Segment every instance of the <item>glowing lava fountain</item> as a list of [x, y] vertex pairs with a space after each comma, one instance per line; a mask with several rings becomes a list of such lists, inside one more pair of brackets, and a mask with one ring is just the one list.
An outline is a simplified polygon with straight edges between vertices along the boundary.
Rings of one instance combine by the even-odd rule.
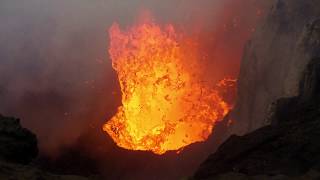
[[122, 106], [119, 107], [116, 115], [104, 125], [103, 130], [109, 134], [118, 146], [126, 149], [135, 150], [151, 151], [157, 154], [162, 154], [169, 150], [178, 150], [190, 144], [197, 142], [205, 141], [212, 132], [216, 122], [222, 119], [228, 112], [230, 107], [222, 98], [214, 87], [209, 87], [201, 78], [199, 62], [200, 58], [197, 48], [190, 38], [185, 37], [181, 34], [177, 34], [173, 25], [168, 25], [161, 27], [150, 20], [148, 20], [133, 26], [126, 31], [121, 31], [116, 23], [109, 29], [110, 41], [109, 53], [112, 60], [112, 65], [117, 73], [122, 93]]

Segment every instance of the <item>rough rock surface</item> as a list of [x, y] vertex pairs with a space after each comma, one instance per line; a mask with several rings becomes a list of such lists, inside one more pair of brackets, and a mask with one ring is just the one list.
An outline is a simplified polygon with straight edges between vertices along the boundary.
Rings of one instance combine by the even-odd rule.
[[320, 179], [320, 90], [320, 1], [314, 0], [276, 0], [271, 12], [262, 25], [257, 31], [252, 41], [248, 43], [242, 64], [239, 82], [239, 99], [233, 115], [237, 120], [235, 129], [238, 134], [250, 133], [243, 136], [232, 136], [213, 154], [203, 163], [195, 174], [193, 179], [207, 179], [224, 180], [241, 179], [246, 180], [275, 179], [279, 180], [286, 179]]
[[[32, 163], [33, 159], [37, 157], [38, 153], [37, 139], [35, 135], [30, 131], [22, 127], [21, 127], [19, 119], [11, 118], [0, 115], [0, 179], [21, 180], [71, 180], [75, 179], [84, 180], [88, 178], [78, 176], [66, 175], [56, 175], [40, 169], [37, 165]], [[94, 177], [93, 177], [89, 179], [99, 179]]]
[[[41, 170], [31, 165], [11, 164], [13, 163], [4, 162], [0, 162], [0, 179], [7, 180], [87, 180], [88, 178], [78, 176], [68, 175], [57, 175], [44, 171]], [[92, 179], [96, 179], [94, 178], [89, 178]]]
[[0, 115], [0, 160], [13, 162], [18, 163], [24, 163], [24, 164], [28, 163], [37, 156], [38, 152], [37, 139], [33, 133], [26, 129], [21, 127], [19, 119], [3, 117], [4, 116]]
[[283, 98], [278, 100], [275, 105], [275, 112], [272, 118], [272, 124], [262, 128], [243, 136], [232, 136], [219, 148], [217, 152], [209, 157], [201, 166], [195, 175], [195, 179], [277, 179], [320, 179], [320, 117], [320, 57], [312, 60], [304, 71], [301, 82], [299, 86], [299, 96], [291, 98]]
[[264, 21], [260, 24], [252, 38], [247, 44], [245, 50], [239, 77], [238, 94], [238, 101], [233, 114], [236, 124], [232, 132], [242, 135], [269, 124], [273, 109], [273, 104], [277, 99], [285, 97], [292, 97], [298, 95], [299, 83], [306, 65], [314, 58], [319, 57], [320, 52], [319, 50], [320, 44], [319, 40], [320, 18], [320, 0], [271, 0], [274, 1], [272, 8], [266, 17]]

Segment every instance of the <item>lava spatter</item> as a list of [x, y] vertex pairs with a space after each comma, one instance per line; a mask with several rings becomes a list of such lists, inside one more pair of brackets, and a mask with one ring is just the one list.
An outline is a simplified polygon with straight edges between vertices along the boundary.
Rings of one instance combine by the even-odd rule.
[[173, 25], [159, 26], [150, 19], [129, 28], [125, 31], [120, 30], [119, 25], [115, 23], [109, 30], [110, 40], [109, 53], [112, 61], [112, 65], [117, 73], [122, 95], [122, 106], [119, 107], [117, 113], [103, 126], [103, 130], [109, 134], [118, 146], [126, 149], [133, 150], [151, 151], [157, 154], [162, 154], [169, 150], [178, 150], [193, 143], [198, 142], [205, 141], [212, 132], [216, 122], [222, 119], [228, 112], [230, 107], [213, 87], [209, 87], [201, 81], [200, 70], [196, 68], [198, 56], [196, 46], [190, 46], [186, 37], [182, 34], [177, 33]]

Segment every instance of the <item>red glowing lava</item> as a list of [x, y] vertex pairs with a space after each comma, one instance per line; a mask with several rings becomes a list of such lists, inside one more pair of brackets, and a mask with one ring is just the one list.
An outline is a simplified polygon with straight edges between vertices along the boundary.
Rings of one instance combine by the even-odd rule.
[[115, 23], [109, 30], [110, 40], [110, 44], [109, 53], [112, 60], [112, 66], [116, 70], [122, 94], [122, 106], [119, 107], [116, 115], [104, 125], [103, 130], [109, 134], [118, 146], [126, 149], [135, 150], [151, 151], [157, 154], [162, 154], [169, 150], [178, 150], [193, 143], [198, 142], [205, 141], [214, 129], [215, 123], [221, 120], [227, 114], [231, 107], [221, 96], [218, 90], [226, 81], [221, 82], [215, 87], [210, 86], [205, 83], [201, 77], [201, 70], [198, 63], [200, 58], [198, 46], [184, 34], [176, 31], [174, 26], [170, 24], [162, 27], [149, 19], [141, 23], [137, 24], [124, 31], [120, 30], [119, 25]]

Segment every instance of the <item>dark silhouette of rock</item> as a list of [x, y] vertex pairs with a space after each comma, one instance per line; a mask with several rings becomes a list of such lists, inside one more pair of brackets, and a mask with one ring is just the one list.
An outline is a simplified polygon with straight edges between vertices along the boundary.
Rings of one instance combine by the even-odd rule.
[[[300, 94], [296, 97], [279, 99], [275, 104], [275, 111], [271, 125], [261, 128], [253, 132], [243, 136], [232, 136], [212, 155], [203, 163], [195, 175], [195, 179], [202, 179], [217, 178], [230, 173], [236, 177], [251, 178], [258, 178], [262, 175], [270, 178], [275, 177], [284, 176], [281, 179], [296, 177], [303, 177], [312, 172], [320, 172], [320, 145], [319, 141], [320, 137], [320, 96], [319, 92], [320, 80], [320, 58], [316, 58], [311, 61], [304, 72], [303, 78], [300, 84]], [[320, 173], [315, 173], [311, 179], [320, 178]]]
[[3, 180], [86, 180], [90, 179], [94, 180], [98, 180], [98, 178], [92, 177], [88, 178], [79, 176], [69, 175], [59, 175], [53, 174], [49, 172], [43, 171], [36, 167], [31, 165], [23, 165], [19, 164], [5, 163], [0, 161], [0, 179]]
[[0, 114], [0, 160], [17, 163], [21, 163], [26, 164], [28, 163], [37, 156], [38, 152], [37, 140], [36, 136], [30, 131], [22, 127], [21, 127], [19, 119], [5, 117]]
[[302, 77], [304, 70], [311, 60], [318, 57], [320, 53], [319, 30], [320, 24], [319, 20], [320, 16], [320, 1], [316, 0], [271, 0], [274, 4], [265, 18], [259, 25], [251, 40], [246, 45], [240, 71], [238, 83], [238, 100], [233, 112], [232, 119], [236, 119], [232, 132], [242, 135], [264, 126], [270, 124], [270, 118], [274, 109], [272, 104], [280, 98], [297, 96], [299, 89], [299, 82]]
[[233, 135], [225, 142], [203, 163], [195, 174], [193, 179], [205, 179], [226, 180], [239, 179], [248, 180], [275, 179], [279, 180], [286, 179], [320, 179], [320, 46], [320, 1], [310, 0], [305, 1], [293, 0], [276, 0], [272, 10], [264, 23], [258, 30], [253, 39], [247, 46], [241, 68], [239, 88], [239, 101], [233, 115], [238, 122], [234, 129], [239, 135], [249, 131], [251, 133], [241, 136]]
[[[34, 163], [31, 162], [37, 157], [38, 153], [37, 139], [35, 134], [25, 128], [21, 127], [19, 119], [7, 117], [0, 115], [0, 179], [23, 180], [85, 180], [89, 178], [79, 176], [67, 175], [59, 175], [51, 173], [47, 171], [43, 170]], [[99, 179], [99, 177], [92, 176], [88, 179]]]

